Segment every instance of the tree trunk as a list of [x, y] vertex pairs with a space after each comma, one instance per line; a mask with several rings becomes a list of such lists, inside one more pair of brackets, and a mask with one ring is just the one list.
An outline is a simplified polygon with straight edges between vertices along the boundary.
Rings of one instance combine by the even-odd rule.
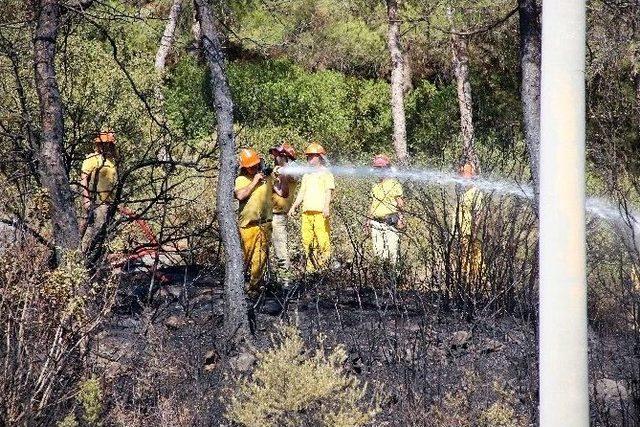
[[537, 0], [519, 0], [518, 4], [519, 12], [520, 40], [521, 88], [521, 98], [523, 113], [523, 124], [525, 140], [530, 160], [530, 168], [532, 177], [534, 193], [534, 205], [537, 213], [539, 194], [539, 160], [540, 138], [540, 103], [541, 61], [541, 35], [540, 6]]
[[225, 67], [225, 59], [218, 31], [210, 8], [205, 0], [194, 0], [199, 19], [205, 57], [210, 70], [214, 103], [217, 121], [217, 136], [220, 149], [220, 166], [217, 193], [217, 212], [219, 227], [225, 253], [225, 288], [224, 292], [225, 308], [224, 328], [227, 339], [237, 343], [243, 340], [251, 340], [244, 289], [243, 259], [239, 234], [236, 222], [233, 194], [236, 171], [236, 161], [233, 125], [233, 105]]
[[165, 27], [155, 59], [155, 69], [159, 74], [163, 74], [165, 69], [166, 59], [172, 47], [174, 41], [176, 28], [182, 7], [182, 0], [174, 0], [169, 15], [168, 20]]
[[193, 48], [197, 50], [201, 50], [201, 31], [200, 24], [199, 20], [197, 16], [197, 11], [198, 10], [194, 9], [193, 14], [193, 20], [192, 24], [191, 29], [192, 36], [194, 40], [193, 44]]
[[36, 11], [37, 20], [34, 41], [34, 57], [35, 81], [40, 109], [40, 116], [42, 132], [42, 142], [39, 155], [39, 171], [41, 179], [49, 193], [52, 210], [51, 214], [55, 246], [63, 250], [75, 250], [79, 247], [80, 239], [78, 223], [73, 201], [73, 197], [64, 163], [63, 142], [64, 132], [62, 102], [57, 82], [55, 69], [56, 41], [60, 24], [61, 8], [58, 0], [40, 0], [36, 5]]
[[640, 121], [640, 1], [636, 0], [633, 4], [632, 11], [634, 17], [632, 23], [632, 61], [633, 65], [632, 72], [632, 78], [634, 87], [635, 97], [636, 119]]
[[400, 41], [400, 23], [398, 19], [398, 0], [387, 0], [388, 26], [388, 47], [391, 60], [391, 106], [393, 122], [393, 141], [395, 153], [399, 163], [404, 165], [408, 159], [406, 137], [406, 123], [404, 103], [405, 67], [405, 60]]
[[470, 161], [478, 167], [478, 160], [475, 151], [475, 137], [473, 119], [473, 112], [471, 86], [469, 78], [468, 55], [468, 42], [465, 36], [452, 35], [453, 63], [457, 86], [457, 93], [460, 115], [461, 129], [463, 144], [462, 157], [464, 162]]
[[413, 89], [412, 75], [413, 73], [410, 61], [409, 60], [409, 53], [406, 49], [404, 53], [403, 68], [403, 91], [405, 95]]
[[453, 13], [451, 9], [448, 9], [447, 14], [450, 20], [452, 32], [451, 37], [451, 42], [453, 58], [453, 67], [457, 85], [457, 95], [460, 114], [462, 141], [463, 139], [462, 156], [461, 163], [472, 162], [478, 171], [480, 166], [474, 147], [475, 139], [473, 119], [473, 112], [471, 86], [470, 82], [469, 73], [468, 40], [465, 36], [457, 34], [453, 22]]

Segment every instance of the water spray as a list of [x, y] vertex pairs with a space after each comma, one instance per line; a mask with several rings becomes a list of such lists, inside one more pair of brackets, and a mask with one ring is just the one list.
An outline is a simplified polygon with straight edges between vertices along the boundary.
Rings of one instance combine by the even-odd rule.
[[[534, 194], [532, 187], [528, 184], [513, 181], [478, 177], [472, 178], [463, 178], [458, 173], [432, 169], [415, 169], [377, 168], [366, 166], [346, 165], [326, 165], [327, 170], [337, 176], [352, 178], [395, 178], [399, 180], [441, 186], [453, 185], [472, 186], [486, 193], [493, 193], [510, 196], [532, 201]], [[586, 199], [585, 208], [590, 215], [607, 221], [616, 225], [622, 224], [634, 229], [640, 226], [640, 213], [629, 211], [622, 212], [618, 206], [611, 201], [598, 197], [591, 197]], [[308, 173], [318, 172], [318, 168], [303, 164], [291, 163], [280, 169], [280, 173], [298, 177]]]

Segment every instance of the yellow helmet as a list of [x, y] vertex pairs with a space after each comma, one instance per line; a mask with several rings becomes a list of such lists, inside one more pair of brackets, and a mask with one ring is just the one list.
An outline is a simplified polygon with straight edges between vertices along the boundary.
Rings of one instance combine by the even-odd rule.
[[314, 154], [325, 155], [326, 153], [325, 149], [320, 144], [316, 142], [311, 142], [308, 146], [305, 151], [306, 156], [307, 155]]

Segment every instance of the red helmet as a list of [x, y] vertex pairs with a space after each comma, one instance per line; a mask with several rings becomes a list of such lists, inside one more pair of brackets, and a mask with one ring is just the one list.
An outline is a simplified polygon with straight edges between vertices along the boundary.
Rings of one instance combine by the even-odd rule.
[[114, 132], [110, 131], [105, 131], [107, 132], [101, 132], [97, 135], [95, 139], [95, 143], [108, 143], [115, 144], [115, 140], [116, 141]]
[[372, 164], [373, 167], [382, 168], [389, 167], [391, 164], [389, 157], [383, 154], [379, 154], [375, 156], [374, 157]]
[[270, 154], [274, 155], [283, 154], [284, 154], [292, 160], [296, 160], [296, 152], [294, 147], [290, 144], [286, 142], [283, 142], [280, 146], [274, 147], [269, 150]]

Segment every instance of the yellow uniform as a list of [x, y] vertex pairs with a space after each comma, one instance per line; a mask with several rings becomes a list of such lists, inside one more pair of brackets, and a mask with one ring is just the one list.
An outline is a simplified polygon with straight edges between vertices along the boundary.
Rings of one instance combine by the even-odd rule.
[[398, 206], [397, 199], [403, 196], [403, 190], [401, 185], [396, 179], [388, 178], [374, 185], [371, 192], [371, 205], [369, 211], [369, 216], [371, 219], [371, 234], [374, 252], [375, 256], [383, 260], [389, 260], [394, 266], [397, 262], [399, 249], [399, 233], [396, 227], [389, 224], [385, 221], [387, 217], [398, 213]]
[[[245, 227], [271, 221], [273, 213], [272, 197], [273, 193], [273, 177], [267, 177], [264, 181], [258, 184], [248, 198], [239, 202], [239, 220], [238, 218], [239, 227]], [[241, 189], [251, 184], [253, 178], [241, 175], [235, 179], [235, 190]]]
[[390, 215], [394, 214], [398, 212], [397, 199], [398, 198], [403, 196], [403, 190], [401, 184], [395, 179], [391, 178], [387, 178], [373, 186], [371, 193], [371, 204], [369, 213], [371, 218], [376, 219], [383, 219]]
[[295, 198], [295, 194], [298, 184], [295, 180], [289, 180], [288, 185], [289, 192], [288, 193], [288, 197], [285, 198], [281, 196], [274, 192], [272, 197], [273, 209], [273, 213], [278, 214], [284, 214], [288, 213], [292, 205]]
[[105, 235], [107, 226], [109, 206], [114, 200], [117, 180], [117, 171], [115, 163], [111, 160], [98, 153], [93, 153], [85, 158], [81, 167], [82, 174], [89, 174], [88, 190], [91, 201], [91, 208], [87, 211], [86, 224], [86, 228], [83, 235], [81, 245], [83, 252], [88, 252], [91, 248], [96, 237], [100, 234]]
[[[240, 202], [238, 218], [239, 229], [243, 248], [245, 267], [250, 272], [249, 291], [256, 292], [257, 285], [263, 275], [268, 257], [268, 247], [271, 236], [272, 202], [273, 179], [269, 176], [265, 181], [258, 184], [248, 198]], [[239, 190], [251, 184], [252, 179], [243, 175], [236, 177], [235, 190]]]
[[316, 172], [305, 174], [302, 178], [299, 191], [302, 198], [302, 221], [301, 225], [302, 241], [307, 260], [306, 267], [306, 272], [314, 272], [325, 267], [329, 260], [331, 254], [330, 235], [330, 225], [329, 218], [324, 216], [323, 212], [327, 202], [327, 191], [336, 189], [334, 177], [326, 168], [320, 168]]
[[482, 258], [482, 244], [480, 238], [480, 230], [478, 230], [477, 217], [482, 205], [482, 192], [473, 186], [465, 190], [461, 197], [458, 215], [458, 223], [460, 228], [460, 232], [462, 248], [462, 273], [467, 280], [479, 280], [483, 263]]
[[115, 188], [117, 180], [117, 170], [115, 164], [110, 160], [97, 152], [86, 157], [81, 166], [82, 173], [90, 175], [89, 186], [88, 190], [92, 195], [96, 194], [100, 203], [108, 203], [113, 202]]
[[302, 212], [323, 212], [326, 202], [326, 190], [335, 190], [335, 182], [333, 174], [325, 168], [319, 168], [318, 171], [307, 174], [305, 174], [302, 178], [299, 192], [303, 195], [302, 208]]

